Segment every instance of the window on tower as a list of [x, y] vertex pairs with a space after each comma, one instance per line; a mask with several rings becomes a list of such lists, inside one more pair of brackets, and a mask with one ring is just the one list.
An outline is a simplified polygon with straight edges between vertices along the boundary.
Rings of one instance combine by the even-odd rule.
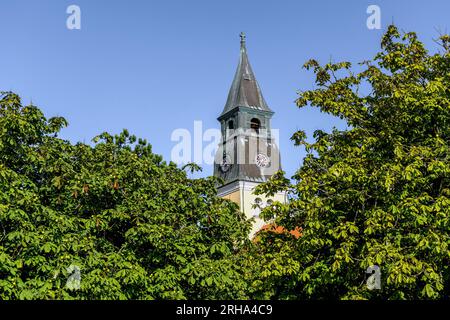
[[260, 120], [256, 118], [252, 118], [254, 119], [251, 119], [250, 124], [250, 128], [256, 132], [256, 133], [260, 133], [259, 132], [261, 125]]
[[233, 130], [234, 128], [234, 123], [231, 119], [228, 123], [228, 129]]

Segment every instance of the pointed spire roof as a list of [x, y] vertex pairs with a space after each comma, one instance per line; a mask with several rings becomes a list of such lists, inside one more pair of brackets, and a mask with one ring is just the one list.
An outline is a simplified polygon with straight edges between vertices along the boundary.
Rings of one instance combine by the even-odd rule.
[[240, 33], [241, 40], [240, 57], [238, 66], [228, 97], [228, 98], [221, 116], [237, 107], [247, 107], [263, 111], [272, 112], [263, 97], [261, 90], [250, 65], [246, 50], [245, 33]]

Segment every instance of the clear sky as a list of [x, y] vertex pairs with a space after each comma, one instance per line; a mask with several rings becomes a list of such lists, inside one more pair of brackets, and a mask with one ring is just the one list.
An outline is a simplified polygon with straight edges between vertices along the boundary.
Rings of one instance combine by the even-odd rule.
[[[304, 129], [310, 137], [315, 129], [329, 130], [334, 126], [344, 128], [346, 124], [313, 108], [297, 109], [294, 102], [298, 91], [313, 88], [313, 75], [300, 67], [311, 57], [323, 62], [343, 60], [357, 62], [371, 58], [377, 52], [382, 33], [391, 22], [408, 31], [416, 31], [431, 51], [437, 50], [433, 40], [442, 32], [449, 31], [450, 0], [413, 1], [409, 0], [384, 1], [378, 0], [317, 1], [211, 0], [174, 1], [102, 0], [0, 0], [0, 90], [12, 90], [21, 95], [25, 104], [31, 101], [45, 111], [46, 116], [64, 116], [70, 123], [61, 136], [74, 142], [81, 141], [89, 142], [96, 135], [104, 131], [118, 133], [124, 128], [152, 143], [154, 152], [163, 155], [168, 161], [176, 142], [171, 142], [171, 134], [176, 128], [194, 129], [194, 120], [202, 121], [204, 129], [220, 127], [216, 119], [222, 110], [237, 66], [239, 53], [239, 32], [246, 32], [249, 58], [266, 100], [275, 113], [271, 126], [280, 130], [280, 146], [283, 167], [290, 177], [303, 161], [304, 150], [293, 145], [289, 138], [298, 129]], [[70, 30], [66, 28], [67, 7], [74, 4], [81, 8], [81, 30]], [[381, 10], [381, 30], [369, 30], [366, 25], [368, 5], [377, 4]], [[204, 166], [203, 176], [212, 174], [212, 166]]]

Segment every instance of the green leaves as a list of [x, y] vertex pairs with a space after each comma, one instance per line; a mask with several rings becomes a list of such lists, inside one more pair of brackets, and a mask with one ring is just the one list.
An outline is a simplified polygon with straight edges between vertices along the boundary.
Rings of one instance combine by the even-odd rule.
[[[292, 139], [296, 145], [305, 145], [308, 155], [294, 177], [295, 183], [283, 184], [283, 190], [289, 190], [290, 200], [288, 204], [265, 209], [264, 216], [274, 218], [274, 223], [287, 229], [302, 228], [302, 237], [294, 239], [280, 235], [263, 236], [257, 244], [259, 251], [271, 258], [272, 248], [296, 261], [300, 266], [294, 274], [286, 275], [283, 263], [279, 274], [271, 273], [263, 267], [263, 275], [273, 275], [272, 286], [266, 290], [269, 297], [370, 299], [429, 299], [448, 298], [450, 290], [450, 199], [448, 190], [450, 186], [450, 65], [447, 36], [441, 38], [445, 51], [430, 56], [415, 33], [402, 33], [394, 26], [390, 26], [382, 39], [381, 50], [373, 60], [363, 62], [359, 73], [352, 71], [349, 63], [330, 63], [323, 65], [312, 59], [304, 67], [314, 72], [317, 89], [300, 92], [297, 102], [298, 107], [311, 106], [346, 120], [349, 126], [349, 130], [329, 132], [318, 131], [314, 134], [315, 142], [306, 144], [306, 135], [301, 131], [294, 133]], [[377, 264], [381, 269], [381, 291], [370, 291], [365, 287], [366, 269]], [[282, 175], [257, 188], [260, 192], [268, 194], [280, 189], [278, 185], [285, 179]]]
[[[46, 119], [36, 106], [22, 107], [19, 97], [12, 93], [1, 93], [0, 100], [0, 299], [166, 299], [247, 298], [243, 273], [235, 255], [248, 241], [249, 224], [234, 203], [216, 197], [215, 179], [189, 179], [184, 171], [162, 161], [161, 156], [151, 153], [151, 146], [143, 139], [138, 139], [126, 130], [116, 136], [105, 132], [94, 138], [95, 146], [80, 143], [73, 145], [56, 137], [59, 130], [68, 123], [62, 118]], [[80, 266], [81, 280], [67, 281], [71, 275], [67, 268], [72, 265]], [[189, 168], [193, 171], [199, 169], [193, 165]]]

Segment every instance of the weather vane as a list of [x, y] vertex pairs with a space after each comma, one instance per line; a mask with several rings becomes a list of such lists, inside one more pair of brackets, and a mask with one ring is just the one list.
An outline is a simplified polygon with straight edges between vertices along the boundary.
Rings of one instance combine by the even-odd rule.
[[246, 36], [244, 32], [241, 32], [240, 35], [242, 45], [244, 43], [245, 43]]

